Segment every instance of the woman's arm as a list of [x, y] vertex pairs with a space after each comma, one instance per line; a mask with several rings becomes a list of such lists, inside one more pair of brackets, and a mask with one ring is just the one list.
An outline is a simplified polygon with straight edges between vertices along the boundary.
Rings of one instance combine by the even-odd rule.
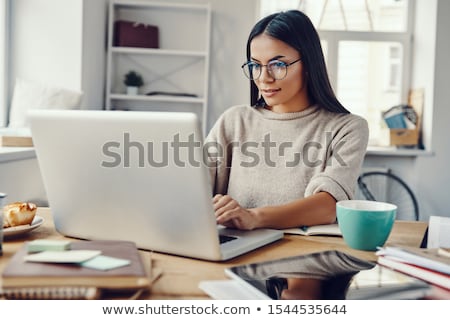
[[335, 209], [336, 201], [328, 192], [320, 192], [319, 193], [282, 205], [248, 209], [243, 208], [233, 199], [227, 195], [217, 195], [213, 198], [213, 202], [216, 215], [217, 223], [236, 228], [248, 230], [259, 228], [273, 228], [280, 229], [303, 226], [334, 223], [336, 219]]
[[255, 208], [256, 219], [261, 227], [280, 228], [287, 228], [301, 226], [305, 226], [334, 223], [336, 219], [336, 201], [328, 192], [319, 192], [319, 193], [285, 204], [285, 205]]
[[[278, 229], [332, 223], [336, 221], [335, 210], [336, 201], [353, 198], [356, 182], [364, 157], [368, 140], [368, 130], [367, 121], [360, 117], [352, 115], [342, 115], [327, 122], [330, 127], [326, 131], [332, 132], [331, 139], [326, 145], [327, 153], [322, 160], [324, 167], [314, 171], [307, 184], [302, 198], [291, 197], [287, 202], [272, 202], [265, 201], [263, 193], [258, 193], [261, 198], [253, 201], [254, 205], [245, 205], [241, 208], [241, 204], [229, 195], [227, 196], [230, 171], [225, 172], [221, 190], [215, 189], [216, 194], [213, 200], [217, 222], [223, 225], [247, 230], [266, 227]], [[285, 186], [281, 180], [274, 182], [266, 192], [277, 192], [283, 194]], [[246, 190], [236, 187], [237, 183], [235, 178], [233, 191], [235, 195]], [[227, 169], [231, 168], [231, 161], [226, 161]], [[252, 188], [265, 188], [253, 183]], [[276, 180], [275, 171], [270, 178]], [[257, 202], [265, 203], [260, 207]], [[229, 153], [227, 159], [232, 158]], [[269, 203], [274, 203], [274, 205], [266, 205]]]

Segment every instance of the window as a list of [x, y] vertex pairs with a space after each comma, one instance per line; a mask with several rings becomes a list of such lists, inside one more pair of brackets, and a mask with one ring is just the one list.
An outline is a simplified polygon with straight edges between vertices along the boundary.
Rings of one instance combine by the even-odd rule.
[[327, 63], [330, 80], [341, 103], [353, 113], [361, 115], [368, 120], [370, 132], [369, 145], [388, 145], [388, 132], [385, 124], [381, 117], [381, 113], [393, 106], [406, 102], [410, 85], [410, 63], [412, 43], [413, 0], [260, 0], [260, 15], [265, 16], [274, 12], [291, 9], [299, 9], [309, 16], [319, 33]]
[[393, 44], [387, 49], [389, 50], [388, 57], [389, 55], [388, 68], [388, 75], [386, 79], [387, 86], [386, 90], [399, 91], [401, 90], [401, 64], [402, 48], [398, 45]]

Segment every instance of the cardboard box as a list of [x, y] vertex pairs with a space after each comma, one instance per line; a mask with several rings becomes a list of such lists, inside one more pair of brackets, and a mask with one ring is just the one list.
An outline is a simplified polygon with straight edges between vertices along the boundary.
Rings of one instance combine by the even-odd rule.
[[419, 130], [417, 129], [390, 129], [390, 144], [393, 146], [417, 146], [419, 141]]
[[135, 22], [129, 21], [119, 20], [115, 21], [114, 28], [114, 46], [134, 47], [147, 48], [159, 48], [159, 31], [158, 27], [146, 24]]
[[408, 105], [412, 106], [417, 114], [417, 121], [416, 128], [412, 129], [390, 129], [390, 146], [418, 146], [420, 141], [421, 129], [422, 116], [424, 97], [424, 89], [415, 89], [410, 91], [408, 99]]

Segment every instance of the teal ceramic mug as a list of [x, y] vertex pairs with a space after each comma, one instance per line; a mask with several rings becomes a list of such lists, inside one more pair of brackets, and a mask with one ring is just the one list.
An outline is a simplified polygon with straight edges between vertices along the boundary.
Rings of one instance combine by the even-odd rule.
[[392, 229], [396, 216], [397, 206], [389, 203], [375, 201], [357, 200], [346, 200], [337, 202], [336, 209], [337, 220], [345, 243], [350, 247], [354, 249], [370, 251], [374, 251], [379, 247], [384, 245]]

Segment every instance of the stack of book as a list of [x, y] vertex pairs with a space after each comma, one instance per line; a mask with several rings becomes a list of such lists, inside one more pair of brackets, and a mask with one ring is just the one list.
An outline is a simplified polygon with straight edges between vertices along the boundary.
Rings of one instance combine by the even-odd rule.
[[411, 106], [407, 105], [399, 105], [393, 107], [386, 111], [382, 113], [383, 118], [390, 129], [415, 129], [417, 122], [417, 114]]
[[450, 250], [442, 248], [431, 249], [431, 248], [395, 247], [388, 247], [390, 246], [377, 250], [378, 264], [422, 280], [438, 287], [445, 289], [450, 295]]
[[66, 241], [52, 240], [43, 240], [47, 243], [43, 245], [41, 239], [26, 243], [15, 253], [6, 266], [1, 275], [0, 298], [15, 299], [93, 299], [106, 298], [112, 294], [134, 295], [141, 292], [150, 290], [151, 280], [134, 242], [106, 240], [78, 241], [71, 241], [67, 246]]

